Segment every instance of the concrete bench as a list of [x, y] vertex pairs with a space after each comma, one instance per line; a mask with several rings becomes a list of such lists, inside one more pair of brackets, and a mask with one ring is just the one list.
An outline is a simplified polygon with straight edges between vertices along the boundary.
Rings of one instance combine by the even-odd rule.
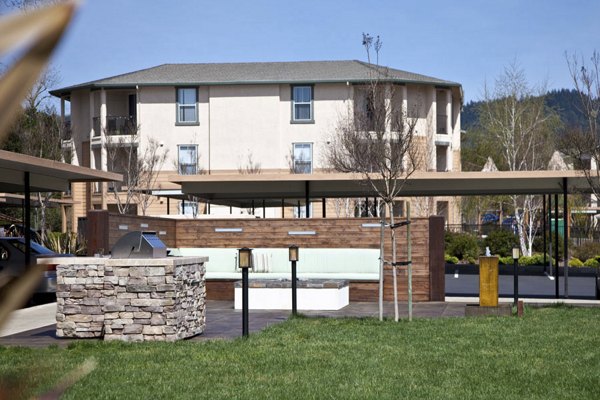
[[[299, 279], [338, 279], [356, 281], [371, 281], [379, 279], [379, 249], [333, 248], [300, 248], [300, 259], [297, 263], [297, 273]], [[206, 264], [206, 280], [241, 280], [241, 272], [237, 267], [237, 249], [227, 248], [175, 248], [170, 250], [170, 256], [206, 256], [210, 259]], [[249, 278], [253, 280], [264, 279], [290, 279], [291, 271], [287, 248], [258, 248], [253, 250], [254, 267], [249, 274]]]
[[[297, 310], [339, 310], [349, 304], [349, 284], [348, 280], [328, 279], [302, 279], [297, 282]], [[260, 279], [260, 280], [249, 280], [248, 299], [248, 309], [292, 310], [291, 294], [292, 296], [291, 280]], [[235, 281], [235, 309], [242, 309], [242, 281]]]

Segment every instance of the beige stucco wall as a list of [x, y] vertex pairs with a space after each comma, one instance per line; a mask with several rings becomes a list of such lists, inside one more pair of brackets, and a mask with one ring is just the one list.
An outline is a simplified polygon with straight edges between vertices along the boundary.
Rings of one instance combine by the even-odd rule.
[[321, 165], [323, 149], [335, 127], [340, 114], [345, 110], [349, 93], [347, 85], [323, 85], [314, 86], [314, 123], [291, 123], [291, 90], [289, 85], [241, 85], [199, 87], [199, 125], [177, 126], [176, 121], [175, 88], [171, 87], [139, 88], [139, 108], [138, 121], [143, 143], [149, 136], [158, 139], [169, 152], [169, 160], [165, 166], [170, 169], [177, 163], [177, 144], [197, 144], [200, 155], [200, 166], [207, 171], [236, 170], [247, 163], [248, 156], [260, 163], [263, 170], [288, 170], [290, 153], [294, 142], [313, 143], [313, 161], [316, 169]]
[[[324, 167], [324, 151], [340, 120], [353, 108], [355, 86], [342, 83], [338, 84], [314, 84], [313, 109], [314, 121], [310, 123], [292, 123], [291, 85], [285, 84], [199, 86], [198, 91], [198, 125], [176, 125], [176, 87], [140, 87], [136, 89], [99, 91], [79, 90], [71, 94], [71, 121], [79, 160], [83, 160], [81, 142], [89, 139], [91, 118], [100, 115], [102, 98], [106, 97], [106, 115], [128, 116], [128, 94], [137, 94], [137, 122], [139, 127], [140, 151], [143, 152], [149, 138], [155, 138], [161, 145], [161, 151], [168, 151], [168, 158], [162, 168], [165, 172], [159, 180], [161, 187], [169, 174], [177, 172], [178, 144], [197, 144], [200, 157], [199, 167], [210, 173], [235, 172], [246, 164], [249, 153], [265, 172], [289, 171], [292, 143], [311, 143], [313, 147], [313, 169]], [[460, 90], [446, 90], [447, 96], [440, 96], [439, 89], [431, 85], [408, 85], [394, 87], [394, 102], [404, 102], [410, 115], [418, 118], [416, 129], [420, 146], [426, 145], [427, 169], [436, 169], [435, 141], [448, 141], [448, 168], [460, 171]], [[440, 135], [436, 133], [437, 108], [443, 108], [447, 114], [452, 113], [450, 135]], [[166, 204], [158, 200], [150, 208], [150, 213], [166, 214]], [[176, 212], [176, 201], [171, 201], [171, 213]], [[450, 200], [450, 209], [454, 210], [454, 201]]]

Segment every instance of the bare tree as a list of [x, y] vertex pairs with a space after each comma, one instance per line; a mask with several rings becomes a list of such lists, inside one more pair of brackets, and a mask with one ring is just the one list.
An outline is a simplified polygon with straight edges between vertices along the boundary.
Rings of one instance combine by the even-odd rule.
[[[335, 171], [359, 173], [368, 183], [371, 189], [375, 191], [388, 210], [390, 227], [394, 227], [394, 201], [398, 196], [405, 182], [415, 170], [418, 163], [418, 152], [414, 143], [416, 119], [409, 118], [401, 100], [397, 98], [394, 86], [388, 78], [388, 70], [376, 64], [370, 64], [372, 75], [368, 83], [356, 90], [354, 108], [348, 115], [342, 117], [337, 126], [327, 150], [326, 158]], [[394, 285], [395, 319], [398, 320], [397, 275], [397, 251], [395, 229], [390, 229], [392, 248], [392, 266]], [[377, 62], [382, 43], [378, 37], [374, 38], [368, 34], [363, 34], [363, 42], [369, 63], [371, 62], [371, 51], [374, 50]], [[383, 283], [380, 278], [380, 318]], [[383, 277], [383, 266], [379, 275]], [[381, 212], [383, 220], [386, 212]]]
[[151, 191], [157, 187], [158, 174], [167, 159], [168, 153], [168, 149], [162, 151], [162, 147], [156, 139], [152, 138], [148, 138], [143, 152], [137, 160], [137, 173], [138, 189], [135, 193], [135, 197], [144, 217], [148, 208], [156, 200], [156, 196], [152, 195]]
[[130, 135], [112, 135], [105, 129], [106, 140], [105, 147], [107, 162], [107, 170], [123, 174], [123, 181], [114, 183], [108, 187], [115, 200], [119, 213], [124, 214], [131, 212], [131, 207], [135, 203], [139, 206], [143, 216], [155, 199], [151, 192], [155, 188], [159, 172], [167, 158], [168, 150], [162, 151], [159, 142], [153, 138], [148, 138], [142, 152], [140, 154], [139, 141], [139, 130], [135, 127], [129, 131]]
[[254, 160], [253, 158], [253, 154], [249, 149], [248, 151], [246, 159], [244, 163], [239, 163], [237, 169], [239, 174], [259, 174], [262, 172], [261, 163]]
[[592, 192], [597, 202], [600, 197], [600, 78], [600, 53], [594, 50], [588, 64], [576, 55], [565, 55], [573, 83], [581, 101], [580, 107], [586, 118], [586, 125], [582, 127], [570, 127], [564, 136], [562, 142], [564, 151], [573, 158], [576, 168], [583, 170]]
[[[506, 67], [501, 75], [497, 78], [493, 89], [484, 86], [484, 101], [479, 111], [481, 126], [491, 140], [497, 144], [504, 162], [509, 171], [529, 171], [545, 169], [554, 149], [554, 132], [558, 118], [545, 105], [546, 86], [543, 84], [536, 88], [530, 86], [522, 69], [514, 62]], [[522, 255], [532, 255], [533, 241], [537, 231], [536, 217], [541, 208], [541, 199], [537, 196], [526, 195], [522, 196], [511, 196]]]

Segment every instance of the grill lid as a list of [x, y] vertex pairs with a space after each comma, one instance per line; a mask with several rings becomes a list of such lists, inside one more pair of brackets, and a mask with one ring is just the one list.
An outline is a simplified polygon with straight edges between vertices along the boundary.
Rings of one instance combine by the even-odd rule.
[[112, 258], [122, 259], [127, 258], [157, 258], [166, 257], [167, 250], [165, 245], [158, 237], [155, 231], [134, 231], [128, 233], [121, 237], [113, 247], [111, 251]]

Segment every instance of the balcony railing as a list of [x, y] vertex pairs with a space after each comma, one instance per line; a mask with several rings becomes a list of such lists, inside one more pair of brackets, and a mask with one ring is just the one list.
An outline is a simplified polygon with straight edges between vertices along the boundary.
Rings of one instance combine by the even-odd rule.
[[443, 114], [437, 114], [437, 133], [440, 134], [448, 134], [447, 127], [447, 115]]
[[[119, 135], [135, 135], [137, 132], [137, 127], [136, 118], [129, 116], [107, 116], [106, 119], [105, 130], [105, 134], [110, 136]], [[94, 137], [101, 137], [100, 117], [94, 117], [93, 119]]]

